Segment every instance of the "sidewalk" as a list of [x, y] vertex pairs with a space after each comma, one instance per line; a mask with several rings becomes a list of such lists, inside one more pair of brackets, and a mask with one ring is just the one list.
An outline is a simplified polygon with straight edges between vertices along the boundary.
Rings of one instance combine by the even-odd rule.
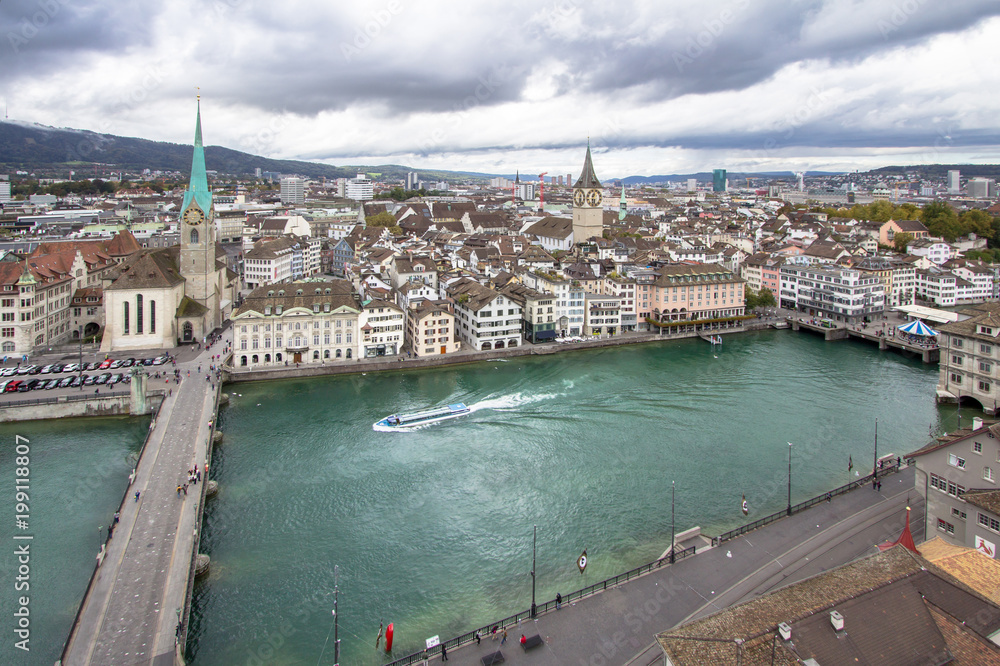
[[[903, 528], [906, 502], [920, 500], [913, 488], [914, 471], [910, 468], [884, 479], [881, 493], [865, 486], [711, 549], [607, 591], [547, 613], [530, 622], [509, 628], [507, 644], [501, 647], [486, 636], [480, 646], [473, 644], [449, 650], [449, 661], [456, 666], [481, 666], [481, 656], [501, 649], [507, 664], [591, 664], [598, 666], [632, 663], [647, 665], [662, 654], [653, 643], [655, 635], [691, 617], [699, 617], [873, 553], [877, 543], [896, 538]], [[525, 653], [517, 642], [521, 634], [540, 634], [546, 644]], [[915, 507], [910, 521], [918, 544], [922, 539], [922, 507]], [[430, 661], [440, 661], [439, 652]]]

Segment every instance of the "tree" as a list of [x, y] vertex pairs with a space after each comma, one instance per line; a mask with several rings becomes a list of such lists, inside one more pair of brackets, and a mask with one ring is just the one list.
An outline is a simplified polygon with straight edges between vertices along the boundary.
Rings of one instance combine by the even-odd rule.
[[906, 232], [902, 232], [894, 235], [893, 244], [895, 250], [900, 253], [906, 253], [908, 245], [914, 240], [914, 235]]
[[759, 292], [755, 292], [752, 288], [746, 286], [745, 293], [745, 310], [749, 312], [761, 307], [775, 307], [777, 303], [773, 292], [766, 288], [762, 288]]
[[959, 225], [961, 229], [961, 234], [975, 233], [979, 237], [989, 238], [993, 235], [993, 231], [992, 227], [993, 219], [989, 214], [981, 210], [970, 210], [963, 212], [959, 218]]
[[957, 212], [946, 203], [942, 202], [932, 202], [923, 208], [923, 222], [931, 235], [941, 237], [950, 242], [961, 234]]
[[365, 218], [366, 225], [370, 227], [392, 227], [397, 225], [395, 217], [386, 211], [383, 211], [375, 215]]

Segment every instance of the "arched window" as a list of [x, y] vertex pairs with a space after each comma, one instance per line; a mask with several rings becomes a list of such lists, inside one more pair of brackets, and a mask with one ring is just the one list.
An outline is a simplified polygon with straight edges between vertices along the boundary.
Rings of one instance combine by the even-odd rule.
[[313, 360], [319, 360], [320, 356], [319, 355], [319, 351], [317, 350], [313, 352]]
[[282, 354], [280, 353], [276, 353], [275, 358], [276, 362], [281, 362], [282, 360]]
[[156, 326], [155, 322], [156, 318], [156, 303], [152, 299], [149, 303], [150, 315], [150, 323], [149, 330], [151, 334], [156, 332]]
[[266, 363], [270, 363], [271, 361], [271, 355], [269, 354], [265, 354], [264, 357], [264, 362]]
[[251, 358], [251, 362], [254, 364], [258, 364], [259, 363], [259, 359], [258, 355], [254, 354]]
[[197, 229], [192, 229], [190, 233], [190, 244], [199, 244], [199, 234]]
[[341, 349], [337, 349], [335, 355], [336, 358], [341, 358], [342, 356], [342, 351]]
[[330, 357], [330, 350], [325, 350], [324, 353], [324, 359], [329, 359]]
[[243, 355], [245, 356], [241, 356], [241, 361], [240, 365], [245, 367], [248, 363], [248, 361], [247, 356]]
[[346, 352], [346, 358], [352, 358], [352, 351], [351, 349], [347, 349]]
[[136, 315], [137, 319], [136, 326], [136, 334], [143, 334], [143, 298], [141, 294], [136, 296]]
[[128, 336], [130, 329], [130, 319], [129, 304], [127, 301], [123, 303], [123, 334]]

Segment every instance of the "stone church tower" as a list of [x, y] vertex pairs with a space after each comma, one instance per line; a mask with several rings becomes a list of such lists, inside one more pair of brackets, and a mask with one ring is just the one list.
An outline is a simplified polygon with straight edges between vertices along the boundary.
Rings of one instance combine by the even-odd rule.
[[215, 213], [212, 193], [208, 188], [201, 124], [199, 98], [192, 164], [189, 186], [185, 193], [180, 213], [180, 242], [179, 271], [185, 279], [185, 296], [208, 310], [205, 325], [206, 332], [221, 326], [219, 305], [220, 297], [217, 278]]
[[574, 185], [573, 204], [573, 235], [574, 243], [582, 243], [595, 236], [599, 238], [603, 236], [603, 226], [602, 187], [594, 172], [589, 142], [582, 173]]

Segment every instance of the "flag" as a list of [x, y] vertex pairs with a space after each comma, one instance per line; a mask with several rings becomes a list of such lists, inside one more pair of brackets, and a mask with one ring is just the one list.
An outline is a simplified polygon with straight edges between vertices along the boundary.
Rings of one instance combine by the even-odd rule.
[[581, 574], [583, 574], [588, 562], [586, 548], [578, 559], [577, 564]]
[[853, 463], [851, 455], [849, 455], [849, 462], [848, 471], [850, 472], [853, 468]]
[[742, 501], [741, 509], [744, 516], [748, 515], [748, 504], [745, 497], [745, 494], [743, 494]]

